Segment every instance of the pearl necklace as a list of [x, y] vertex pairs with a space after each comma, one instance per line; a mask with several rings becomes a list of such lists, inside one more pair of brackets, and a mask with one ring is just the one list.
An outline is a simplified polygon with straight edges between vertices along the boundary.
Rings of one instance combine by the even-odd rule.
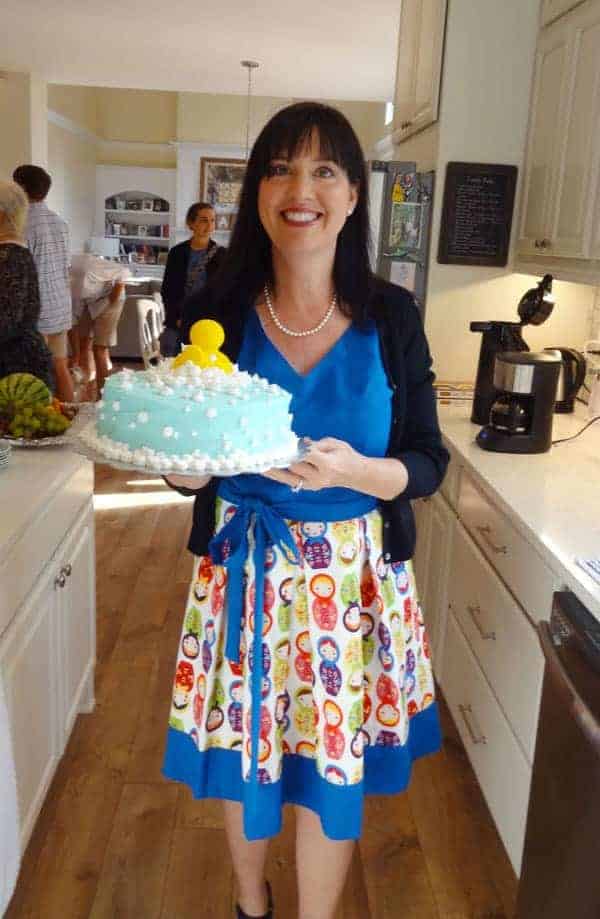
[[288, 328], [281, 322], [274, 309], [272, 302], [268, 285], [265, 284], [264, 289], [265, 300], [270, 316], [277, 328], [287, 335], [294, 337], [304, 337], [318, 333], [327, 323], [331, 318], [335, 310], [337, 303], [337, 294], [334, 294], [330, 305], [323, 319], [314, 327], [308, 330], [298, 331], [292, 330]]

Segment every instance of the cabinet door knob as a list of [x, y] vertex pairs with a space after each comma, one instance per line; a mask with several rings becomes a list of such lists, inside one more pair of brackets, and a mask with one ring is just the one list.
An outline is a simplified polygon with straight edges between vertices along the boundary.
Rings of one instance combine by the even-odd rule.
[[66, 578], [62, 568], [60, 574], [55, 578], [54, 582], [55, 588], [64, 588], [66, 583]]
[[67, 563], [67, 565], [62, 568], [61, 571], [66, 577], [70, 577], [72, 573], [72, 567], [71, 563]]
[[478, 616], [481, 612], [480, 606], [475, 606], [467, 605], [467, 610], [480, 636], [484, 640], [496, 640], [496, 636], [495, 632], [488, 632], [484, 631], [479, 621]]
[[549, 239], [545, 238], [540, 241], [540, 247], [543, 248], [548, 248], [552, 246], [552, 241]]
[[470, 738], [474, 744], [487, 744], [487, 738], [482, 734], [477, 735], [471, 724], [470, 717], [473, 714], [472, 711], [471, 705], [467, 705], [459, 704], [458, 707], [468, 732]]
[[541, 244], [540, 240], [536, 239], [534, 242], [535, 249], [536, 248], [540, 248]]
[[497, 554], [507, 554], [507, 547], [495, 544], [491, 538], [491, 527], [488, 525], [483, 525], [474, 527], [489, 547]]

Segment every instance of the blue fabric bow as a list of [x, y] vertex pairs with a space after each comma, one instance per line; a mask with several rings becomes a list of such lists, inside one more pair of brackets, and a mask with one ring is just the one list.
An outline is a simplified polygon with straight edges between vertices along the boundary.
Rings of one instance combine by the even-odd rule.
[[258, 762], [260, 731], [260, 713], [262, 693], [262, 639], [264, 615], [264, 574], [266, 550], [269, 545], [278, 546], [285, 555], [299, 563], [300, 555], [286, 522], [274, 507], [255, 497], [243, 497], [231, 518], [212, 539], [209, 545], [210, 556], [214, 563], [225, 566], [228, 574], [226, 596], [227, 633], [225, 653], [229, 660], [239, 663], [242, 613], [244, 602], [244, 566], [250, 550], [249, 536], [252, 531], [254, 542], [253, 557], [255, 572], [254, 630], [252, 654], [251, 695], [251, 753], [250, 782], [255, 795], [258, 782]]

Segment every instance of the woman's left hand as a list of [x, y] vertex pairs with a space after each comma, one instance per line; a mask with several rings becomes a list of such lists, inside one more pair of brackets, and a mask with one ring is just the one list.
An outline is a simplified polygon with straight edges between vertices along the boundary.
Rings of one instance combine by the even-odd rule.
[[314, 491], [331, 487], [352, 487], [363, 457], [352, 448], [347, 442], [330, 437], [310, 443], [303, 459], [284, 469], [269, 469], [264, 475], [289, 486], [294, 492], [303, 489]]

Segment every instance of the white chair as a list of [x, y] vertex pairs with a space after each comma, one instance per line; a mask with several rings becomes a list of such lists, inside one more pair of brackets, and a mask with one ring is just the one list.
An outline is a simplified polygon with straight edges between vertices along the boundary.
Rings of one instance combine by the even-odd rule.
[[160, 291], [154, 291], [152, 296], [157, 305], [159, 310], [159, 314], [161, 329], [164, 325], [165, 321], [165, 309], [163, 299]]
[[153, 367], [161, 359], [159, 340], [163, 324], [161, 319], [159, 305], [154, 299], [146, 298], [139, 298], [136, 303], [138, 324], [139, 345], [145, 368]]

